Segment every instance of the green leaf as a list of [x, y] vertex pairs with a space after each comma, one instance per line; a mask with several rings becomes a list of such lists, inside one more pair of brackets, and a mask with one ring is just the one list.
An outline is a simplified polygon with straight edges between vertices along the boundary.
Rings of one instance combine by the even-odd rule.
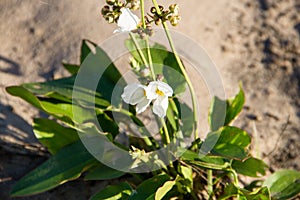
[[72, 75], [74, 75], [78, 73], [80, 67], [78, 65], [72, 64], [62, 63], [62, 64], [67, 71]]
[[232, 167], [237, 173], [252, 177], [260, 177], [265, 175], [266, 173], [266, 171], [265, 171], [268, 167], [262, 160], [255, 158], [251, 157], [243, 161], [234, 160], [232, 163]]
[[90, 168], [93, 165], [97, 164], [98, 162], [86, 149], [80, 141], [65, 147], [62, 149], [55, 155], [17, 182], [14, 186], [11, 192], [11, 196], [20, 196], [40, 193], [53, 188], [70, 180], [78, 178], [81, 174], [83, 172]]
[[221, 157], [217, 156], [213, 156], [207, 155], [205, 156], [199, 155], [193, 151], [187, 150], [182, 153], [180, 158], [184, 161], [193, 165], [203, 168], [213, 169], [218, 170], [227, 169], [225, 168], [229, 167], [229, 163], [225, 162], [224, 161]]
[[245, 97], [244, 92], [241, 86], [240, 85], [240, 90], [238, 94], [235, 97], [228, 100], [227, 101], [227, 105], [226, 116], [225, 125], [229, 125], [229, 123], [235, 119], [241, 111], [245, 102]]
[[91, 48], [87, 45], [89, 44], [93, 46], [95, 46], [97, 45], [88, 40], [82, 40], [81, 48], [80, 63], [81, 64], [83, 63], [87, 56], [91, 53]]
[[124, 200], [128, 199], [132, 192], [132, 188], [131, 187], [128, 183], [125, 182], [118, 185], [109, 186], [92, 196], [90, 200]]
[[78, 140], [79, 138], [77, 131], [73, 129], [64, 127], [61, 125], [52, 120], [37, 118], [39, 119], [34, 119], [33, 127], [35, 135], [40, 142], [47, 147], [49, 152], [53, 154], [56, 154], [61, 148]]
[[[183, 93], [186, 89], [186, 83], [185, 79], [183, 75], [173, 53], [168, 51], [165, 47], [159, 44], [156, 43], [150, 47], [150, 49], [152, 61], [154, 63], [153, 68], [154, 68], [154, 72], [157, 76], [159, 74], [163, 75], [167, 83], [173, 88], [174, 92], [174, 94], [178, 94]], [[143, 61], [138, 52], [136, 47], [134, 43], [131, 39], [125, 41], [125, 44], [131, 53], [133, 57], [138, 63], [143, 64]], [[141, 40], [138, 36], [136, 37], [134, 36], [138, 44], [140, 49], [144, 56], [147, 62], [149, 60], [146, 47], [147, 48], [145, 40]]]
[[225, 200], [229, 199], [233, 197], [238, 197], [238, 199], [243, 200], [270, 200], [270, 196], [269, 191], [267, 187], [260, 188], [257, 190], [252, 192], [241, 188], [237, 188], [235, 185], [231, 184], [230, 184], [226, 186], [224, 190], [224, 194], [220, 197], [217, 199], [221, 200]]
[[105, 165], [100, 165], [95, 168], [90, 170], [88, 174], [85, 176], [85, 180], [106, 180], [118, 178], [124, 175], [125, 173], [109, 167]]
[[158, 189], [155, 194], [155, 200], [160, 200], [172, 189], [175, 184], [176, 186], [176, 181], [174, 180], [172, 181], [168, 181], [163, 184], [164, 185], [159, 188]]
[[227, 105], [226, 106], [226, 101], [224, 101], [218, 98], [219, 97], [214, 97], [212, 101], [209, 113], [209, 117], [208, 118], [210, 126], [211, 131], [216, 131], [225, 124], [226, 113], [226, 109]]
[[209, 133], [206, 138], [201, 147], [201, 150], [204, 154], [210, 151], [213, 154], [224, 156], [226, 158], [236, 159], [241, 160], [245, 159], [248, 155], [247, 148], [251, 141], [251, 139], [247, 132], [235, 127], [226, 126], [218, 130], [219, 131]]
[[[80, 72], [77, 76], [76, 81], [76, 87], [82, 88], [82, 87], [90, 91], [95, 91], [102, 95], [100, 96], [104, 99], [116, 106], [117, 106], [122, 102], [120, 97], [126, 84], [126, 83], [122, 76], [109, 57], [104, 50], [93, 43], [88, 41], [89, 45], [95, 50], [91, 51], [91, 48], [87, 54], [87, 52], [83, 53], [84, 57], [84, 62], [82, 62], [80, 68], [81, 68]], [[82, 99], [80, 95], [79, 93], [79, 98]], [[87, 48], [85, 44], [84, 49]], [[77, 99], [78, 95], [75, 95]]]
[[162, 174], [153, 177], [145, 181], [138, 186], [135, 192], [133, 192], [133, 193], [129, 199], [132, 200], [137, 200], [146, 199], [150, 197], [151, 196], [155, 195], [156, 191], [166, 182], [170, 180], [170, 177], [166, 174]]
[[[61, 96], [65, 97], [64, 101], [72, 102], [72, 98], [74, 90], [76, 93], [76, 103], [80, 104], [81, 106], [88, 107], [93, 107], [95, 103], [96, 107], [107, 107], [111, 104], [107, 101], [103, 95], [96, 91], [93, 91], [83, 87], [75, 86], [74, 85], [74, 81], [75, 83], [76, 76], [71, 76], [71, 77], [40, 83], [28, 83], [20, 85], [22, 86], [35, 95], [51, 97], [52, 97], [62, 101]], [[53, 92], [61, 95], [60, 98], [53, 96]]]
[[242, 87], [240, 87], [240, 90], [238, 94], [233, 98], [229, 99], [226, 101], [219, 99], [218, 97], [214, 97], [214, 98], [211, 105], [209, 115], [209, 122], [211, 130], [214, 131], [218, 130], [220, 127], [228, 125], [236, 118], [241, 111], [245, 102], [245, 98], [244, 93]]
[[270, 176], [264, 181], [263, 185], [266, 186], [270, 189], [271, 195], [274, 199], [282, 200], [291, 198], [295, 196], [300, 193], [300, 172], [299, 172], [292, 170], [279, 170]]

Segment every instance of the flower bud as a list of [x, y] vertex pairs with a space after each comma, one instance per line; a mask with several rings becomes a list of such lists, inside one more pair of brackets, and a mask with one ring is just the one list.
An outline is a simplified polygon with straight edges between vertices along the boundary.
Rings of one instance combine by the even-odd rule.
[[114, 5], [116, 1], [117, 0], [106, 0], [106, 3], [109, 5]]
[[163, 21], [159, 18], [155, 20], [155, 24], [158, 25], [160, 25], [162, 22]]
[[151, 7], [150, 12], [153, 14], [157, 13], [156, 12], [156, 8], [155, 7]]
[[131, 5], [131, 9], [134, 10], [138, 10], [140, 7], [140, 3], [138, 2], [132, 2]]
[[114, 15], [112, 13], [108, 13], [105, 17], [105, 18], [108, 22], [108, 23], [112, 24], [110, 23], [114, 23], [115, 19]]
[[164, 9], [164, 7], [160, 5], [159, 6], [160, 11], [163, 11]]
[[110, 12], [110, 10], [109, 6], [105, 6], [101, 9], [101, 13], [103, 16], [108, 15], [106, 14]]
[[173, 4], [169, 6], [169, 8], [170, 12], [175, 13], [173, 14], [178, 15], [179, 10], [179, 6], [177, 4]]
[[175, 16], [170, 18], [170, 22], [172, 26], [177, 26], [179, 22], [180, 18], [179, 16]]

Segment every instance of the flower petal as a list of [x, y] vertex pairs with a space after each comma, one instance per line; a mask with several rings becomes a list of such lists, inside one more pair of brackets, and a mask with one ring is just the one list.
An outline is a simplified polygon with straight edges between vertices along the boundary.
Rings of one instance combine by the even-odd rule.
[[143, 86], [139, 84], [133, 83], [134, 84], [130, 84], [125, 87], [124, 90], [123, 94], [121, 96], [125, 103], [126, 102], [128, 104], [134, 105], [142, 101], [146, 98], [145, 95], [145, 86]]
[[155, 101], [153, 105], [153, 112], [161, 118], [163, 118], [167, 115], [166, 114], [168, 107], [168, 97], [166, 96], [162, 96], [164, 97], [158, 97]]
[[153, 81], [151, 82], [150, 82], [147, 88], [147, 98], [150, 99], [156, 99], [159, 95], [157, 94], [157, 90], [161, 91], [164, 94], [161, 96], [172, 96], [173, 94], [173, 90], [167, 83], [160, 81]]
[[144, 97], [143, 101], [139, 102], [136, 106], [136, 110], [137, 114], [144, 112], [149, 105], [151, 101], [152, 100], [149, 100], [145, 98]]
[[121, 32], [128, 32], [132, 30], [137, 29], [137, 26], [139, 22], [140, 21], [138, 17], [131, 12], [129, 8], [122, 8], [121, 11], [121, 15], [119, 17], [117, 25], [120, 27], [114, 31], [114, 33]]
[[156, 85], [157, 83], [157, 88], [165, 94], [165, 96], [172, 96], [173, 94], [173, 90], [167, 83], [160, 81], [155, 81], [157, 82]]

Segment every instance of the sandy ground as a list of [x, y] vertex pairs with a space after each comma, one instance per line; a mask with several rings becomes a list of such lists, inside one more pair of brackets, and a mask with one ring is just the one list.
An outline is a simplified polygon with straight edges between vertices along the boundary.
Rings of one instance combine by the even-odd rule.
[[[203, 47], [211, 58], [216, 64], [222, 77], [227, 96], [231, 96], [237, 92], [239, 80], [243, 83], [247, 99], [246, 106], [236, 124], [245, 129], [254, 137], [253, 154], [265, 158], [267, 163], [274, 169], [283, 168], [292, 168], [300, 170], [300, 106], [300, 9], [300, 0], [294, 0], [192, 0], [188, 1], [178, 0], [181, 10], [182, 21], [176, 30], [192, 38]], [[26, 82], [43, 81], [67, 75], [60, 64], [62, 60], [78, 64], [79, 50], [81, 40], [87, 38], [99, 44], [112, 35], [112, 31], [117, 27], [108, 24], [100, 17], [100, 9], [104, 2], [103, 0], [90, 0], [86, 1], [76, 0], [53, 1], [49, 0], [1, 0], [0, 5], [0, 88], [0, 199], [8, 199], [8, 192], [16, 181], [47, 158], [45, 151], [34, 138], [31, 127], [32, 118], [43, 115], [24, 102], [7, 94], [4, 89], [7, 86]], [[80, 181], [75, 181], [40, 195], [20, 199], [87, 199], [91, 192], [108, 184], [108, 182], [98, 183], [84, 183]], [[288, 127], [283, 132], [283, 128], [288, 121]], [[163, 1], [166, 5], [173, 1]]]

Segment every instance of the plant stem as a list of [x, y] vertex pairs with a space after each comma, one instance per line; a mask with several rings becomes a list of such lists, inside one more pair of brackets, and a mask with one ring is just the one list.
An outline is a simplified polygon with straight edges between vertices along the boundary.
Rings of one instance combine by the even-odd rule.
[[[197, 107], [196, 96], [194, 88], [190, 79], [186, 71], [178, 54], [175, 47], [171, 36], [167, 25], [165, 21], [163, 21], [162, 24], [167, 37], [171, 48], [177, 62], [182, 73], [185, 78], [191, 94], [192, 98], [193, 110], [194, 110], [193, 114], [194, 116], [194, 120], [195, 140], [198, 139], [198, 120]], [[158, 4], [156, 0], [152, 0], [153, 3], [158, 15], [161, 15], [161, 12], [159, 8]]]
[[213, 170], [209, 169], [207, 171], [207, 180], [208, 194], [210, 198], [213, 193], [213, 176], [212, 171]]
[[136, 39], [132, 33], [129, 33], [130, 36], [132, 40], [133, 41], [136, 48], [140, 57], [141, 57], [142, 61], [144, 64], [144, 65], [148, 66], [148, 63], [139, 45]]
[[169, 144], [170, 142], [170, 138], [167, 126], [166, 125], [165, 120], [161, 118], [161, 123], [162, 123], [165, 134], [166, 144]]
[[[153, 80], [155, 81], [156, 78], [153, 67], [152, 58], [150, 49], [149, 40], [149, 36], [147, 35], [146, 34], [145, 38], [147, 53], [149, 63], [149, 67], [151, 74]], [[141, 10], [142, 26], [144, 30], [146, 29], [145, 14], [145, 9], [144, 0], [140, 0]]]

